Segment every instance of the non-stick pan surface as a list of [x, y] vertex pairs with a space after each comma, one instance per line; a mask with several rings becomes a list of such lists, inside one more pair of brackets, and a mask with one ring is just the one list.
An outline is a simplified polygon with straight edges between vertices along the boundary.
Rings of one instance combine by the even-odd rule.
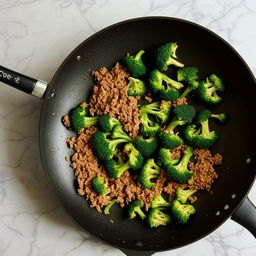
[[[188, 244], [206, 235], [215, 229], [227, 219], [246, 195], [253, 182], [255, 175], [256, 136], [252, 120], [256, 106], [255, 96], [256, 92], [255, 81], [248, 67], [238, 54], [225, 42], [215, 34], [204, 28], [189, 22], [177, 19], [153, 17], [125, 21], [104, 29], [85, 41], [72, 52], [57, 72], [48, 89], [42, 112], [40, 128], [41, 155], [45, 172], [58, 197], [68, 212], [83, 228], [99, 238], [117, 247], [147, 251], [156, 251], [172, 249]], [[221, 135], [221, 139], [213, 149], [214, 152], [219, 152], [224, 155], [224, 164], [216, 169], [220, 178], [212, 186], [213, 194], [202, 192], [198, 192], [198, 200], [195, 204], [197, 212], [186, 225], [171, 224], [167, 227], [151, 229], [139, 220], [130, 220], [126, 218], [126, 211], [116, 206], [111, 209], [111, 215], [106, 216], [89, 207], [85, 199], [76, 193], [76, 183], [73, 169], [69, 167], [70, 162], [64, 160], [73, 152], [68, 149], [65, 141], [67, 137], [76, 135], [68, 130], [61, 124], [61, 118], [81, 102], [88, 99], [93, 85], [89, 70], [96, 70], [104, 66], [110, 68], [124, 55], [128, 52], [133, 53], [141, 49], [149, 52], [156, 47], [170, 41], [177, 41], [179, 46], [178, 53], [179, 60], [189, 66], [197, 66], [200, 71], [200, 79], [212, 73], [219, 75], [225, 82], [227, 89], [224, 95], [224, 103], [214, 109], [215, 112], [227, 112], [231, 118], [227, 125], [222, 126], [212, 123], [211, 126]], [[250, 164], [246, 163], [246, 158], [251, 158]], [[77, 62], [77, 56], [81, 56], [81, 60]], [[219, 215], [215, 215], [217, 211], [221, 211]], [[236, 197], [232, 198], [233, 193]]]

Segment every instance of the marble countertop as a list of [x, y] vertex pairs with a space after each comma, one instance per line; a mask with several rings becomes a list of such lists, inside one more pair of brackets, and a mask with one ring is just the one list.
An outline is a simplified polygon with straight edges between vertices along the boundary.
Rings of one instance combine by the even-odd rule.
[[[0, 64], [46, 81], [50, 81], [55, 71], [72, 49], [89, 36], [101, 29], [116, 22], [130, 18], [142, 16], [172, 16], [187, 19], [203, 25], [216, 32], [234, 46], [247, 62], [252, 70], [256, 71], [256, 31], [253, 27], [256, 23], [256, 1], [252, 0], [157, 0], [41, 0], [0, 0]], [[89, 234], [81, 235], [79, 228], [74, 222], [63, 210], [48, 188], [42, 170], [38, 148], [38, 124], [42, 101], [36, 99], [1, 84], [0, 91], [0, 200], [0, 256], [50, 255], [66, 255], [70, 256], [91, 255], [119, 256], [123, 253], [97, 240]], [[154, 255], [195, 256], [256, 256], [256, 241], [248, 231], [232, 221], [230, 219], [209, 236], [193, 244], [173, 251], [157, 253]], [[252, 201], [256, 204], [256, 184], [249, 194]]]

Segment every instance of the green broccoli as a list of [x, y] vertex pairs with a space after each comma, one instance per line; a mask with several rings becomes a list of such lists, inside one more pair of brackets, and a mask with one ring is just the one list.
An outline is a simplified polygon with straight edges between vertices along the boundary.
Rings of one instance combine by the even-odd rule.
[[219, 104], [222, 100], [218, 93], [224, 91], [224, 85], [221, 79], [215, 75], [213, 73], [208, 79], [207, 77], [205, 82], [203, 81], [200, 82], [197, 91], [197, 93], [202, 102], [207, 103], [211, 105], [215, 105]]
[[141, 168], [143, 164], [144, 159], [143, 158], [139, 151], [138, 151], [132, 143], [125, 144], [124, 151], [127, 155], [129, 159], [129, 164], [131, 169], [133, 170], [137, 170]]
[[155, 94], [157, 94], [158, 93], [162, 99], [169, 101], [175, 101], [179, 96], [179, 91], [177, 91], [183, 87], [183, 84], [174, 80], [170, 78], [166, 75], [160, 72], [160, 71], [156, 69], [152, 71], [151, 72], [149, 78], [149, 83], [150, 87]]
[[151, 228], [153, 227], [164, 226], [170, 223], [171, 221], [171, 217], [167, 214], [161, 211], [161, 208], [151, 208], [148, 215], [147, 220], [147, 221]]
[[126, 161], [126, 163], [118, 153], [117, 156], [118, 162], [117, 162], [113, 159], [111, 159], [105, 162], [105, 167], [110, 177], [117, 179], [126, 171], [130, 168], [130, 166], [129, 161]]
[[191, 147], [187, 146], [181, 159], [177, 159], [173, 160], [172, 161], [170, 151], [168, 156], [166, 151], [160, 152], [160, 160], [167, 173], [168, 176], [173, 180], [183, 184], [188, 182], [187, 181], [192, 177], [193, 172], [188, 170], [188, 163], [193, 154], [193, 150]]
[[100, 195], [106, 195], [109, 191], [107, 187], [107, 183], [105, 181], [103, 177], [97, 177], [99, 176], [92, 178], [92, 184], [93, 188], [95, 191], [96, 192]]
[[179, 159], [172, 159], [171, 156], [172, 154], [172, 150], [164, 148], [161, 148], [159, 151], [159, 162], [160, 162], [162, 167], [165, 169], [166, 169], [171, 165], [177, 164], [179, 161]]
[[128, 136], [126, 132], [124, 131], [120, 125], [115, 125], [113, 128], [111, 138], [111, 139], [115, 140], [113, 139], [123, 139], [127, 141], [132, 142], [132, 138]]
[[180, 81], [185, 81], [188, 85], [188, 86], [183, 92], [180, 96], [180, 98], [183, 98], [187, 96], [192, 90], [196, 90], [198, 87], [200, 82], [196, 81], [198, 77], [197, 75], [198, 69], [195, 67], [186, 67], [182, 69], [179, 69], [177, 72], [177, 80]]
[[88, 117], [89, 113], [88, 109], [85, 109], [80, 107], [76, 107], [71, 113], [70, 117], [71, 119], [71, 124], [74, 131], [77, 132], [81, 130], [85, 127], [89, 127], [97, 124], [98, 118], [98, 116], [92, 117], [89, 116]]
[[176, 42], [171, 42], [163, 45], [158, 48], [157, 47], [155, 60], [156, 62], [156, 66], [159, 70], [164, 71], [166, 71], [167, 70], [169, 65], [173, 65], [181, 68], [185, 65], [175, 60], [177, 58], [176, 54], [177, 48], [178, 46]]
[[135, 136], [135, 145], [136, 147], [142, 155], [143, 157], [148, 158], [157, 150], [158, 144], [158, 138], [156, 137], [151, 137], [147, 139], [143, 139], [143, 138], [137, 136], [136, 138]]
[[196, 112], [193, 106], [189, 105], [180, 105], [176, 107], [175, 107], [173, 111], [175, 115], [175, 116], [163, 132], [160, 132], [159, 137], [163, 147], [166, 148], [172, 149], [177, 147], [183, 144], [184, 143], [183, 139], [179, 136], [179, 132], [174, 132], [174, 130], [177, 126], [181, 126], [188, 123], [191, 123], [194, 118], [196, 114]]
[[128, 95], [131, 96], [140, 96], [146, 93], [146, 87], [145, 83], [141, 80], [131, 77], [127, 78], [129, 79], [128, 88]]
[[109, 211], [112, 206], [116, 203], [115, 199], [112, 200], [112, 201], [105, 206], [103, 213], [106, 215], [110, 214], [110, 212]]
[[143, 212], [141, 208], [143, 207], [143, 203], [142, 202], [138, 200], [134, 200], [130, 205], [129, 207], [128, 214], [129, 218], [132, 219], [136, 217], [136, 214], [140, 216], [141, 219], [145, 219], [146, 217], [145, 213]]
[[155, 183], [153, 180], [158, 178], [160, 174], [160, 167], [155, 163], [154, 159], [148, 159], [141, 170], [138, 179], [143, 186], [144, 188], [153, 189], [154, 189], [155, 185]]
[[141, 57], [144, 53], [144, 50], [140, 50], [135, 56], [124, 56], [121, 60], [121, 62], [131, 75], [133, 77], [138, 77], [144, 75], [146, 72], [146, 67], [143, 62]]
[[177, 188], [176, 193], [176, 199], [181, 203], [186, 203], [187, 199], [191, 196], [196, 192], [196, 190], [188, 189], [185, 190], [180, 188]]
[[125, 138], [125, 136], [122, 138], [112, 139], [108, 138], [110, 135], [110, 133], [105, 133], [101, 131], [97, 131], [93, 134], [92, 139], [92, 144], [96, 154], [99, 158], [99, 159], [104, 160], [106, 161], [111, 159], [117, 152], [117, 148], [119, 144], [123, 143], [127, 143], [131, 141], [130, 137]]
[[200, 148], [209, 148], [213, 146], [216, 142], [218, 140], [219, 136], [215, 131], [210, 131], [209, 124], [209, 119], [212, 115], [211, 111], [209, 110], [203, 110], [198, 114], [197, 121], [198, 125], [199, 123], [199, 128], [195, 125], [194, 124], [190, 124], [185, 128], [184, 132], [184, 136], [186, 143], [192, 146]]
[[141, 107], [140, 108], [142, 112], [146, 112], [145, 113], [154, 115], [161, 123], [162, 124], [164, 124], [167, 120], [169, 116], [171, 109], [171, 102], [169, 101], [157, 101], [159, 102], [155, 102], [148, 104], [144, 105]]
[[140, 116], [141, 124], [141, 134], [145, 136], [152, 136], [156, 134], [161, 128], [160, 124], [157, 123], [150, 120], [148, 114], [144, 112], [142, 112]]
[[221, 114], [212, 114], [211, 117], [216, 119], [221, 123], [226, 123], [228, 119], [228, 115], [224, 113], [219, 113]]
[[104, 114], [100, 116], [99, 115], [98, 124], [99, 126], [102, 131], [107, 132], [111, 132], [113, 128], [116, 125], [120, 125], [121, 127], [121, 125], [120, 121], [115, 118], [108, 115], [108, 114]]
[[192, 205], [188, 204], [181, 204], [178, 200], [174, 200], [171, 207], [172, 213], [176, 220], [177, 220], [181, 223], [186, 224], [189, 219], [190, 215], [194, 214], [196, 211], [194, 207]]
[[171, 205], [172, 204], [167, 201], [159, 194], [160, 195], [156, 195], [153, 200], [152, 202], [151, 200], [151, 206], [152, 208], [163, 207], [170, 207]]
[[132, 142], [132, 139], [128, 136], [126, 132], [125, 133], [120, 125], [115, 125], [112, 130], [111, 140], [112, 139], [123, 139], [127, 141], [128, 142]]

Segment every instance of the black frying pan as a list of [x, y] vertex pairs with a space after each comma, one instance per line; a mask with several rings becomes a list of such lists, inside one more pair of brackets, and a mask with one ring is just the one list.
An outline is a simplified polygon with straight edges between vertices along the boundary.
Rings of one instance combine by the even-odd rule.
[[[231, 46], [218, 36], [209, 30], [190, 22], [178, 19], [158, 17], [149, 17], [130, 20], [119, 23], [102, 30], [83, 42], [70, 54], [59, 68], [44, 94], [45, 83], [0, 67], [0, 77], [1, 81], [26, 92], [40, 97], [44, 96], [44, 103], [42, 109], [40, 127], [40, 143], [42, 162], [47, 177], [62, 204], [70, 214], [83, 228], [104, 241], [119, 248], [128, 255], [150, 255], [157, 251], [168, 250], [186, 245], [205, 236], [213, 231], [230, 217], [247, 228], [256, 236], [256, 213], [255, 208], [246, 196], [255, 179], [256, 155], [255, 145], [256, 141], [255, 130], [252, 121], [256, 107], [255, 97], [256, 93], [255, 80], [249, 68], [240, 56]], [[133, 53], [141, 49], [149, 51], [161, 44], [170, 41], [177, 41], [179, 45], [178, 55], [180, 60], [188, 66], [195, 65], [199, 67], [201, 79], [211, 73], [215, 73], [222, 77], [227, 87], [223, 104], [215, 108], [215, 112], [224, 111], [230, 114], [231, 118], [228, 124], [224, 127], [218, 126], [214, 127], [221, 135], [221, 139], [212, 151], [221, 152], [224, 156], [224, 163], [218, 170], [219, 178], [213, 186], [214, 195], [204, 192], [198, 194], [199, 199], [195, 204], [197, 213], [188, 224], [150, 229], [138, 220], [130, 220], [126, 218], [124, 210], [117, 207], [111, 208], [111, 216], [106, 216], [89, 207], [84, 198], [76, 194], [73, 170], [69, 167], [69, 163], [64, 160], [69, 151], [65, 142], [66, 138], [74, 135], [61, 124], [61, 117], [82, 101], [88, 99], [93, 83], [89, 70], [96, 70], [103, 66], [110, 67], [128, 51]], [[77, 62], [77, 56], [81, 56], [81, 60]], [[110, 219], [114, 219], [114, 223], [110, 223]], [[232, 198], [233, 193], [236, 197]], [[217, 210], [220, 214], [216, 215]]]

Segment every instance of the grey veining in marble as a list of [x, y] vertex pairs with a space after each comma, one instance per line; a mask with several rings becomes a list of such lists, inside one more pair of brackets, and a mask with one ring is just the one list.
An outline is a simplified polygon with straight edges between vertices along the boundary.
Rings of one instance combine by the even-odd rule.
[[[248, 63], [252, 70], [256, 70], [256, 29], [256, 0], [251, 0], [120, 0], [0, 0], [0, 64], [15, 69], [26, 74], [49, 82], [55, 71], [71, 50], [84, 39], [106, 26], [125, 19], [142, 16], [172, 16], [187, 19], [203, 25], [216, 32], [233, 45]], [[53, 197], [43, 175], [38, 149], [38, 126], [40, 109], [42, 102], [1, 84], [0, 91], [0, 204], [0, 255], [7, 256], [17, 255], [22, 256], [39, 256], [66, 255], [70, 256], [89, 255], [97, 255], [116, 256], [123, 255], [120, 251], [98, 241], [88, 234], [81, 235], [78, 227], [64, 212], [57, 201]], [[209, 236], [191, 245], [169, 252], [158, 253], [155, 255], [194, 256], [256, 256], [256, 242], [252, 235], [246, 230], [229, 219], [226, 223]], [[252, 201], [256, 204], [256, 187], [255, 184], [250, 194]]]

